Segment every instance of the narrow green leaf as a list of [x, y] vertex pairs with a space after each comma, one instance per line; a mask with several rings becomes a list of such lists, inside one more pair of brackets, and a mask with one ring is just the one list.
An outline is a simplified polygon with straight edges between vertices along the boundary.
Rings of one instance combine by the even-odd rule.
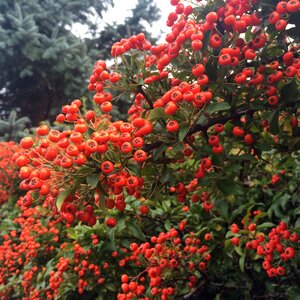
[[110, 228], [109, 230], [108, 228], [108, 233], [109, 239], [110, 239], [112, 243], [114, 243], [115, 237], [115, 228]]
[[127, 167], [132, 173], [132, 175], [140, 176], [141, 175], [141, 171], [140, 168], [135, 164], [129, 163], [128, 162]]
[[267, 217], [267, 213], [263, 212], [261, 212], [261, 213], [255, 216], [253, 222], [256, 223], [257, 223], [258, 220], [265, 217], [266, 215]]
[[92, 168], [87, 166], [84, 166], [80, 168], [77, 172], [78, 175], [88, 174], [93, 172], [95, 169], [96, 168]]
[[186, 136], [190, 128], [190, 126], [186, 124], [187, 125], [183, 124], [180, 128], [178, 137], [180, 142], [182, 142]]
[[243, 189], [239, 184], [235, 182], [230, 179], [220, 179], [218, 180], [217, 180], [216, 184], [219, 190], [225, 195], [230, 195], [232, 194], [241, 195], [244, 193]]
[[97, 185], [100, 179], [100, 175], [98, 174], [93, 174], [91, 175], [90, 175], [86, 178], [87, 184], [91, 186], [93, 188], [95, 188]]
[[232, 244], [231, 240], [229, 239], [227, 240], [225, 240], [224, 245], [225, 250], [227, 250]]
[[153, 160], [156, 161], [169, 146], [165, 144], [162, 145], [154, 150], [152, 156]]
[[145, 241], [145, 236], [140, 227], [136, 222], [131, 222], [129, 221], [126, 223], [127, 227], [134, 237], [135, 237], [140, 240]]
[[248, 226], [250, 218], [251, 212], [255, 205], [255, 204], [251, 205], [247, 208], [246, 214], [244, 218], [244, 225], [247, 226]]
[[275, 110], [270, 114], [269, 118], [270, 132], [273, 134], [277, 134], [279, 131], [279, 110]]
[[170, 220], [166, 220], [164, 224], [165, 229], [168, 231], [171, 229], [172, 225]]
[[58, 210], [59, 212], [66, 198], [70, 195], [71, 191], [70, 189], [65, 189], [67, 190], [62, 191], [59, 195], [56, 200], [56, 206]]
[[97, 188], [100, 190], [101, 194], [106, 195], [104, 196], [109, 196], [103, 187], [103, 186], [100, 181], [98, 181]]
[[152, 109], [148, 116], [148, 120], [150, 121], [158, 119], [163, 119], [168, 118], [168, 116], [165, 112], [164, 108], [160, 107], [159, 107]]
[[234, 249], [236, 253], [240, 256], [243, 256], [244, 253], [241, 247], [240, 246], [236, 246]]
[[271, 228], [275, 226], [273, 223], [269, 222], [265, 222], [257, 226], [257, 230], [263, 230], [261, 229]]
[[231, 107], [229, 103], [225, 102], [220, 102], [218, 103], [213, 103], [209, 104], [206, 110], [207, 113], [212, 114], [216, 112], [229, 110]]
[[282, 103], [290, 103], [299, 101], [300, 94], [299, 85], [295, 82], [297, 81], [293, 81], [283, 86], [280, 91], [281, 95], [281, 99], [280, 99]]
[[246, 249], [245, 249], [243, 254], [240, 258], [239, 261], [239, 265], [242, 272], [246, 271], [245, 270], [245, 265], [246, 253]]

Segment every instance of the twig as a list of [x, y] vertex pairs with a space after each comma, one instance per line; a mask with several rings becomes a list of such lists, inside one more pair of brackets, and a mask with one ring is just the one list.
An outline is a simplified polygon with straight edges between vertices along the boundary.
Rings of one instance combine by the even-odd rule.
[[153, 109], [153, 105], [152, 102], [148, 96], [143, 89], [142, 86], [139, 85], [138, 88], [138, 92], [142, 94], [144, 97], [146, 101], [149, 105], [151, 109]]

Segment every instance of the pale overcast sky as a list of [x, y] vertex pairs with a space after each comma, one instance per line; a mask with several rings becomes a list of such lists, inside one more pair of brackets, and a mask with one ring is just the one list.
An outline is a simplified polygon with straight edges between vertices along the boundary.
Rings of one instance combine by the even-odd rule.
[[[134, 8], [138, 1], [136, 0], [114, 0], [114, 7], [103, 14], [104, 18], [103, 19], [103, 23], [109, 23], [115, 21], [120, 24], [124, 22], [125, 18], [131, 14], [131, 9]], [[166, 26], [166, 23], [168, 15], [171, 11], [174, 11], [175, 7], [170, 5], [170, 0], [153, 0], [157, 5], [160, 9], [161, 19], [157, 22], [153, 23], [152, 28], [146, 28], [153, 33], [153, 36], [159, 36], [161, 31], [165, 32], [169, 32], [170, 29]], [[84, 36], [86, 31], [86, 27], [80, 24], [76, 24], [73, 28], [74, 33], [80, 36]]]

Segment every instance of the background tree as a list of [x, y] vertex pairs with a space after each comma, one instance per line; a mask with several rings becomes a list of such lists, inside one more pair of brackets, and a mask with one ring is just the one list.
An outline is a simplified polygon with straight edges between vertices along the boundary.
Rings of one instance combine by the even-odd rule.
[[29, 118], [25, 116], [20, 118], [17, 118], [17, 111], [15, 110], [11, 110], [10, 114], [6, 120], [0, 120], [0, 141], [4, 140], [5, 141], [18, 141], [23, 137], [30, 133], [24, 129], [29, 126], [31, 122]]
[[[129, 32], [135, 32], [134, 30], [144, 30], [144, 22], [150, 23], [158, 18], [157, 9], [150, 1], [140, 1], [133, 11], [133, 17], [128, 19], [129, 26], [120, 25], [114, 30], [108, 31], [108, 24], [103, 31], [99, 31], [99, 18], [102, 22], [102, 13], [114, 4], [112, 0], [97, 1], [93, 0], [79, 1], [53, 0], [49, 1], [25, 0], [21, 1], [0, 1], [0, 8], [0, 57], [1, 72], [0, 77], [0, 109], [2, 113], [8, 115], [10, 110], [17, 107], [21, 108], [21, 114], [29, 116], [34, 125], [56, 114], [60, 104], [66, 100], [83, 95], [86, 91], [84, 82], [92, 67], [92, 62], [100, 57], [110, 55], [107, 51], [114, 41], [111, 34], [123, 34], [125, 29]], [[72, 33], [72, 26], [76, 23], [86, 24], [92, 37], [88, 39], [78, 37]], [[98, 48], [105, 49], [98, 53]]]

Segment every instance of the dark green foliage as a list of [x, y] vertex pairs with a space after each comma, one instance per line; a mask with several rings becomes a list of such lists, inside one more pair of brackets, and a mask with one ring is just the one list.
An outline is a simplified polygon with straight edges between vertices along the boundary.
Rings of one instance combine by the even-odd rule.
[[[133, 33], [140, 30], [145, 30], [140, 21], [151, 23], [157, 15], [157, 8], [149, 1], [140, 1], [133, 11], [133, 17], [127, 19], [129, 26], [119, 25], [116, 30], [108, 30], [111, 26], [107, 25], [103, 32], [99, 32], [98, 26], [95, 19], [102, 19], [102, 13], [114, 4], [112, 0], [99, 1], [95, 0], [76, 1], [60, 0], [25, 0], [18, 1], [1, 0], [0, 5], [0, 66], [1, 70], [0, 77], [0, 109], [7, 114], [13, 108], [20, 107], [22, 115], [28, 115], [35, 125], [42, 120], [56, 115], [62, 103], [69, 102], [75, 98], [86, 93], [86, 79], [90, 73], [95, 59], [105, 58], [109, 56], [109, 49], [114, 40], [111, 35], [116, 35], [115, 39], [119, 39], [121, 35], [126, 35], [126, 30]], [[90, 39], [82, 39], [74, 35], [71, 28], [74, 23], [81, 23], [86, 25], [94, 38]]]
[[25, 136], [29, 133], [23, 130], [29, 126], [31, 122], [29, 118], [25, 116], [18, 119], [17, 116], [17, 112], [13, 109], [6, 120], [1, 120], [0, 118], [0, 141], [18, 141]]

